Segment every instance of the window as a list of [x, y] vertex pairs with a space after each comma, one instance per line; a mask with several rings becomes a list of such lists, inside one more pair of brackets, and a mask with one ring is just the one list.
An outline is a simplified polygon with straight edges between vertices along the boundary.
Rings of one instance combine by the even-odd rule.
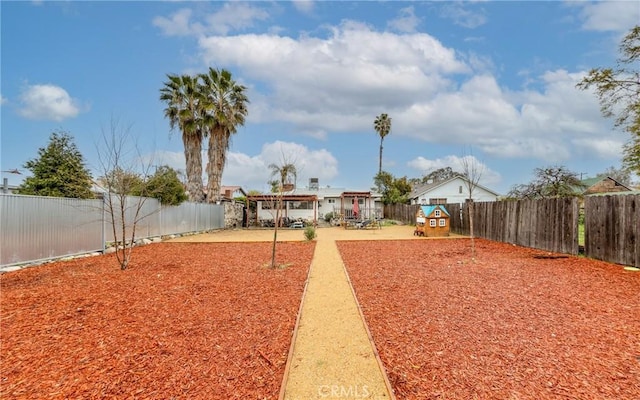
[[421, 203], [422, 205], [426, 205], [427, 203], [426, 198], [422, 198], [421, 201]]
[[434, 227], [438, 226], [436, 224], [436, 219], [430, 219], [430, 227]]
[[335, 199], [331, 198], [329, 199], [327, 199], [327, 203], [332, 204], [333, 204], [335, 203]]
[[445, 227], [446, 225], [446, 219], [442, 218], [443, 219], [439, 219], [439, 226], [441, 227]]
[[438, 218], [441, 217], [441, 210], [438, 209], [434, 211], [434, 216]]
[[460, 185], [459, 188], [459, 193], [462, 194], [463, 192], [463, 186]]
[[[277, 209], [279, 205], [279, 202], [277, 201], [261, 201], [261, 208], [262, 210], [266, 210]], [[282, 205], [284, 208], [284, 203]]]
[[313, 202], [309, 201], [288, 201], [288, 209], [293, 210], [312, 210], [313, 208]]
[[430, 198], [429, 200], [429, 204], [445, 204], [447, 203], [447, 199], [445, 198]]

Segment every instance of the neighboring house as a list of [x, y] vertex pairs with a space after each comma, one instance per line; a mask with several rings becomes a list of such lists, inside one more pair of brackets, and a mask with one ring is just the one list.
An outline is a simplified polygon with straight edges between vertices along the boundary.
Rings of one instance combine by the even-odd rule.
[[605, 193], [628, 192], [633, 190], [612, 178], [607, 176], [602, 177], [591, 178], [582, 180], [583, 188], [581, 188], [583, 195], [588, 195]]
[[450, 228], [450, 216], [444, 205], [438, 204], [433, 205], [426, 205], [420, 206], [416, 214], [416, 228], [413, 235], [430, 237], [445, 236], [449, 236]]
[[220, 200], [232, 200], [237, 197], [245, 197], [248, 195], [241, 186], [221, 186], [220, 191]]
[[[382, 194], [366, 191], [349, 191], [344, 189], [325, 187], [320, 187], [317, 178], [311, 178], [308, 187], [295, 189], [283, 193], [282, 200], [283, 201], [281, 215], [292, 220], [301, 219], [314, 222], [324, 218], [326, 214], [331, 213], [339, 219], [370, 219], [383, 217], [383, 211]], [[247, 200], [256, 202], [256, 213], [253, 223], [263, 220], [273, 220], [278, 202], [278, 195], [273, 193], [248, 196]], [[354, 205], [357, 200], [358, 206], [355, 207], [358, 215], [354, 215]]]
[[[423, 205], [444, 204], [463, 203], [467, 201], [469, 197], [468, 181], [465, 177], [457, 176], [452, 178], [444, 180], [415, 186], [409, 195], [410, 203]], [[499, 194], [481, 185], [475, 185], [472, 195], [473, 201], [479, 202], [498, 201]]]
[[18, 189], [18, 185], [15, 185], [9, 184], [7, 179], [5, 178], [3, 181], [1, 192], [1, 193], [6, 194], [13, 194]]

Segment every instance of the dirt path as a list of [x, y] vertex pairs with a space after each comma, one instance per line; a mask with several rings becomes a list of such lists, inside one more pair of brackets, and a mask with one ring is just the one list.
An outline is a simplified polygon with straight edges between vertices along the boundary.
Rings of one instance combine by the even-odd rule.
[[284, 400], [294, 400], [332, 398], [355, 398], [392, 399], [391, 390], [354, 296], [335, 242], [329, 235], [318, 239], [300, 314], [293, 346], [287, 366], [280, 398]]

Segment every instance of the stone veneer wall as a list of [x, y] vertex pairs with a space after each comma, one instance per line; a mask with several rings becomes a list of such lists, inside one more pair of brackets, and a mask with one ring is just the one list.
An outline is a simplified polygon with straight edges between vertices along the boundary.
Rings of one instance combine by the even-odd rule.
[[225, 212], [225, 229], [234, 228], [241, 228], [243, 220], [243, 214], [244, 204], [236, 201], [229, 202], [224, 202]]

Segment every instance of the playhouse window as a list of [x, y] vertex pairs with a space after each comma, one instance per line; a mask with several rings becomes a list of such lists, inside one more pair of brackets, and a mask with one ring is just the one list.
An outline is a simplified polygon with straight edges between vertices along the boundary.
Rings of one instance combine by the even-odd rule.
[[441, 227], [445, 227], [446, 225], [446, 219], [442, 218], [443, 219], [439, 219], [439, 226]]
[[441, 217], [441, 210], [435, 210], [434, 212], [434, 216], [438, 218]]
[[434, 227], [438, 226], [436, 224], [436, 219], [430, 219], [430, 227]]

